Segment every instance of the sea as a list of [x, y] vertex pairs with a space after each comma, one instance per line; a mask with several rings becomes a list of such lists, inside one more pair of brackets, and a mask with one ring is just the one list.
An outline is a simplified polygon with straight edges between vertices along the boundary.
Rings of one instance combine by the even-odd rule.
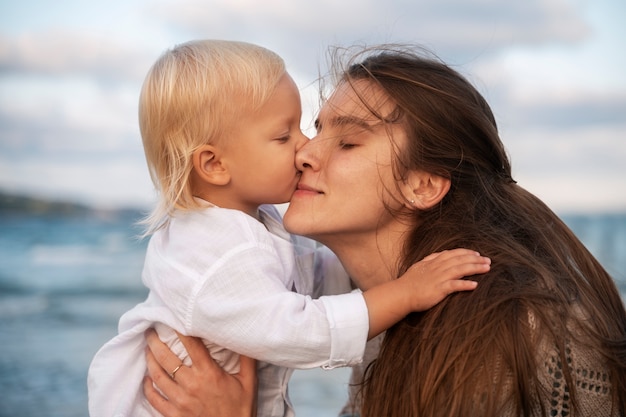
[[[146, 242], [137, 238], [141, 231], [136, 225], [138, 212], [98, 212], [73, 216], [60, 214], [48, 215], [0, 214], [0, 394], [0, 417], [88, 417], [86, 379], [89, 363], [99, 347], [116, 334], [118, 320], [121, 314], [143, 300], [147, 293], [140, 278]], [[614, 278], [624, 299], [626, 299], [626, 213], [614, 214], [563, 215], [565, 221]], [[348, 369], [296, 371], [289, 388], [298, 417], [313, 417], [336, 416], [347, 397]]]

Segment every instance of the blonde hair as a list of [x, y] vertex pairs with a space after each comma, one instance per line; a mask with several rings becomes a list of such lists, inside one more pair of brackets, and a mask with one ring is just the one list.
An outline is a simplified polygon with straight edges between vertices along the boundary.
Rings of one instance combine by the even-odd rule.
[[194, 209], [198, 207], [193, 197], [190, 182], [190, 175], [193, 169], [192, 156], [194, 151], [205, 144], [215, 144], [222, 139], [244, 113], [253, 111], [264, 105], [285, 72], [284, 61], [274, 52], [259, 46], [242, 42], [215, 40], [196, 40], [179, 45], [163, 53], [148, 72], [141, 91], [139, 103], [139, 123], [147, 163], [151, 178], [160, 197], [156, 207], [143, 222], [147, 236], [165, 225], [175, 209]]

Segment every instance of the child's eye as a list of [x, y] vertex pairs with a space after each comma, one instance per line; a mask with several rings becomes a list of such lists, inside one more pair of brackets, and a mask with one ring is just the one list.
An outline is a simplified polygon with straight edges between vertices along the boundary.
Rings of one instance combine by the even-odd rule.
[[287, 136], [282, 137], [275, 139], [278, 141], [282, 143], [285, 143], [289, 141], [290, 137], [289, 135]]

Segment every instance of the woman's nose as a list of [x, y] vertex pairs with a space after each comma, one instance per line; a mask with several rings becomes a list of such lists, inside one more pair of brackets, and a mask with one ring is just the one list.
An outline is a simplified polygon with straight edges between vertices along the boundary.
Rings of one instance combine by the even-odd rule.
[[297, 151], [295, 161], [296, 159], [296, 167], [301, 171], [307, 168], [315, 170], [319, 168], [319, 163], [320, 141], [314, 138], [309, 140]]
[[295, 148], [296, 152], [304, 146], [310, 139], [308, 139], [310, 138], [300, 131], [300, 132], [296, 139], [296, 144]]

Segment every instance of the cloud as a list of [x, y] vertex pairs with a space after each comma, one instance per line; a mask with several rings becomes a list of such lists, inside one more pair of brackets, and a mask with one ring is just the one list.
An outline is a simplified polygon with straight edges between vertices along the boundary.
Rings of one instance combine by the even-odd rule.
[[22, 194], [29, 194], [54, 199], [74, 201], [104, 208], [125, 207], [145, 208], [150, 206], [154, 201], [153, 189], [145, 163], [140, 152], [130, 155], [104, 155], [78, 158], [72, 157], [59, 159], [42, 157], [37, 155], [28, 155], [19, 159], [13, 159], [0, 154], [0, 189]]
[[0, 37], [0, 74], [17, 73], [26, 75], [58, 77], [87, 77], [106, 84], [126, 82], [140, 82], [151, 63], [152, 56], [138, 47], [129, 47], [102, 37], [92, 36], [85, 33], [79, 33], [69, 30], [49, 30], [37, 32], [29, 32], [11, 37], [6, 35]]
[[217, 35], [258, 42], [290, 57], [299, 70], [308, 73], [317, 69], [317, 61], [325, 53], [321, 45], [361, 42], [372, 43], [403, 41], [418, 42], [430, 47], [447, 60], [466, 62], [477, 57], [497, 53], [507, 47], [516, 46], [582, 42], [590, 32], [588, 25], [571, 3], [561, 0], [532, 0], [514, 3], [497, 0], [484, 0], [468, 3], [464, 0], [428, 1], [396, 1], [391, 5], [371, 0], [354, 0], [339, 2], [327, 0], [315, 2], [276, 0], [261, 3], [250, 0], [223, 0], [208, 2], [196, 0], [174, 3], [162, 2], [154, 13], [168, 23], [197, 37], [213, 37]]
[[607, 56], [601, 64], [589, 58], [589, 54], [584, 50], [571, 51], [569, 55], [562, 51], [549, 48], [533, 52], [531, 49], [509, 51], [459, 68], [486, 97], [498, 119], [518, 129], [531, 129], [539, 127], [569, 130], [589, 126], [610, 125], [617, 129], [626, 129], [626, 83], [612, 75], [620, 69], [626, 70], [623, 65]]
[[623, 173], [622, 178], [626, 178], [626, 167], [623, 163], [626, 157], [626, 144], [623, 140], [624, 127], [599, 126], [567, 130], [560, 130], [530, 127], [522, 131], [509, 129], [501, 133], [505, 143], [511, 150], [513, 160], [521, 161], [523, 165], [519, 166], [520, 170], [527, 173], [531, 176], [549, 176], [563, 172], [569, 172], [586, 175], [592, 172], [596, 175], [613, 175], [617, 172]]
[[547, 126], [528, 126], [521, 128], [508, 126], [501, 130], [501, 137], [511, 157], [514, 177], [520, 185], [537, 194], [553, 208], [558, 211], [614, 211], [626, 209], [626, 200], [622, 191], [625, 185], [626, 173], [626, 166], [623, 162], [626, 158], [626, 144], [623, 139], [626, 130], [624, 125], [591, 125], [569, 129], [557, 129]]
[[622, 132], [626, 133], [626, 92], [618, 92], [614, 94], [601, 95], [577, 95], [573, 91], [558, 95], [545, 95], [542, 100], [522, 101], [517, 101], [518, 117], [518, 123], [565, 129], [566, 131], [575, 130], [585, 126], [613, 126], [621, 128]]
[[66, 152], [76, 154], [93, 152], [122, 151], [130, 146], [125, 138], [132, 137], [139, 145], [133, 149], [140, 149], [140, 143], [137, 122], [137, 103], [138, 91], [127, 88], [105, 88], [100, 84], [80, 79], [76, 80], [70, 79], [58, 80], [47, 78], [29, 77], [0, 78], [0, 151], [16, 153], [25, 152], [60, 154]]

